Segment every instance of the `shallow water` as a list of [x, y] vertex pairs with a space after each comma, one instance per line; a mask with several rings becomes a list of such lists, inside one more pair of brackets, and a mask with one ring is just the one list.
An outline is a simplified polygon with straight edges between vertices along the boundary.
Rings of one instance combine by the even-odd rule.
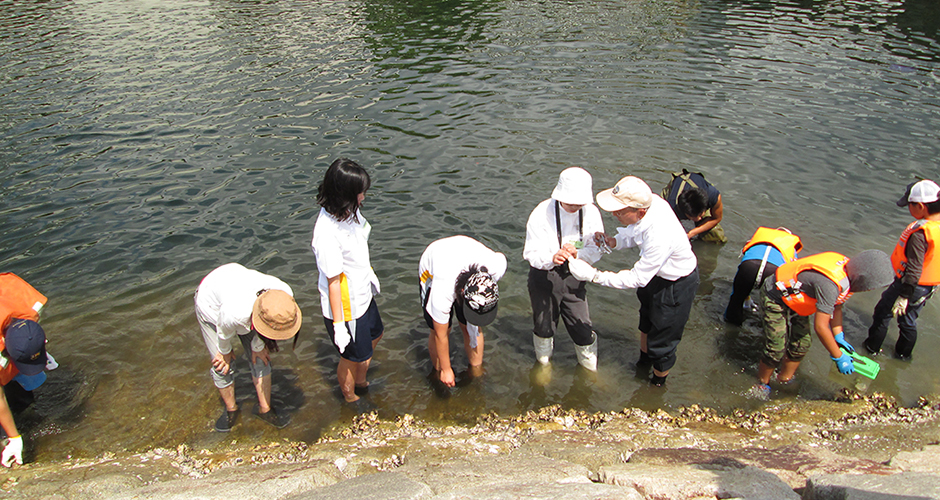
[[[741, 246], [758, 226], [787, 226], [802, 236], [808, 252], [834, 250], [850, 255], [871, 247], [889, 251], [910, 216], [893, 203], [915, 176], [936, 177], [940, 126], [940, 12], [933, 2], [768, 2], [680, 1], [499, 2], [468, 1], [420, 2], [51, 1], [40, 4], [0, 1], [0, 225], [0, 271], [17, 272], [50, 298], [42, 321], [61, 369], [51, 374], [33, 414], [24, 418], [37, 460], [187, 443], [206, 447], [223, 440], [315, 439], [330, 425], [348, 418], [335, 388], [336, 355], [324, 337], [310, 237], [317, 212], [315, 192], [326, 166], [337, 156], [351, 157], [369, 168], [374, 182], [362, 213], [372, 222], [371, 255], [384, 292], [378, 300], [387, 332], [373, 360], [371, 400], [384, 416], [411, 413], [432, 420], [468, 421], [485, 412], [517, 413], [551, 403], [590, 411], [706, 404], [723, 410], [760, 405], [741, 396], [753, 382], [759, 337], [755, 321], [737, 329], [720, 321]], [[634, 292], [591, 287], [592, 316], [602, 344], [597, 380], [575, 367], [573, 347], [560, 329], [550, 384], [536, 384], [522, 249], [527, 215], [552, 190], [559, 171], [572, 164], [587, 167], [601, 190], [628, 173], [643, 177], [656, 189], [681, 167], [703, 172], [723, 192], [727, 246], [695, 244], [703, 280], [667, 390], [651, 391], [631, 367], [638, 351]], [[275, 401], [292, 413], [293, 425], [277, 432], [247, 418], [227, 437], [209, 431], [220, 408], [192, 309], [192, 293], [204, 274], [232, 260], [279, 277], [291, 284], [307, 318], [297, 346], [274, 355]], [[427, 334], [417, 304], [416, 265], [423, 248], [434, 239], [459, 233], [475, 236], [509, 257], [498, 320], [486, 333], [485, 376], [462, 384], [445, 398], [428, 383]], [[882, 372], [871, 387], [912, 403], [919, 395], [940, 392], [940, 369], [929, 358], [940, 349], [936, 300], [921, 313], [921, 338], [911, 364], [882, 359]], [[802, 367], [797, 383], [778, 392], [778, 398], [829, 399], [844, 381], [817, 344]], [[846, 307], [847, 338], [860, 344], [878, 294], [856, 294]], [[628, 268], [636, 255], [626, 251], [603, 259], [602, 269]], [[246, 410], [254, 406], [250, 381], [242, 376], [236, 388]], [[454, 351], [455, 367], [467, 366], [463, 352]]]

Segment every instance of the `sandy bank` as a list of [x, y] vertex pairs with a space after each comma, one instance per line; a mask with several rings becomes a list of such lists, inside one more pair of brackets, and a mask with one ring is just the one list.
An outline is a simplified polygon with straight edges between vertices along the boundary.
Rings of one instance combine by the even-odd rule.
[[[155, 449], [140, 453], [115, 453], [93, 459], [31, 464], [0, 472], [0, 485], [7, 499], [178, 498], [331, 498], [343, 491], [374, 498], [583, 498], [727, 498], [731, 495], [749, 498], [821, 498], [822, 482], [840, 477], [875, 478], [882, 488], [901, 476], [920, 498], [936, 498], [929, 485], [940, 483], [940, 444], [940, 397], [923, 398], [915, 408], [903, 408], [881, 395], [865, 397], [846, 395], [837, 401], [792, 402], [768, 407], [758, 412], [720, 415], [710, 409], [693, 406], [676, 412], [630, 410], [591, 414], [552, 406], [518, 416], [483, 415], [474, 426], [432, 425], [407, 415], [388, 421], [368, 413], [312, 444], [286, 441], [257, 444], [231, 442], [214, 450]], [[921, 463], [935, 464], [935, 472]], [[918, 476], [926, 486], [916, 487]]]

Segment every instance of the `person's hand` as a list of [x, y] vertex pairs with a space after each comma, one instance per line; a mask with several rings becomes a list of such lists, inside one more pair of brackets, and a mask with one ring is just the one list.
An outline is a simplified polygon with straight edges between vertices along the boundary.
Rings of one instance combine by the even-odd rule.
[[257, 351], [259, 352], [252, 351], [251, 356], [251, 360], [252, 364], [255, 364], [259, 358], [265, 365], [270, 365], [270, 355], [269, 351], [266, 346], [262, 351]]
[[839, 346], [850, 353], [854, 353], [855, 351], [854, 347], [844, 339], [844, 332], [839, 332], [838, 334], [834, 335], [834, 339]]
[[569, 271], [574, 277], [580, 281], [589, 281], [593, 282], [598, 273], [597, 269], [581, 259], [568, 259], [569, 267]]
[[898, 297], [894, 304], [892, 308], [892, 314], [895, 318], [906, 314], [909, 302], [909, 298]]
[[18, 436], [13, 438], [10, 438], [8, 443], [2, 452], [2, 458], [0, 458], [0, 462], [5, 467], [11, 467], [14, 460], [15, 460], [17, 464], [22, 465], [23, 463], [22, 455], [23, 447], [23, 443], [22, 436]]
[[573, 258], [577, 258], [578, 254], [578, 249], [574, 244], [569, 242], [564, 244], [562, 248], [566, 253], [568, 257]]
[[352, 339], [351, 335], [345, 322], [343, 321], [333, 322], [334, 338], [334, 343], [338, 348], [341, 353], [344, 351]]
[[609, 237], [603, 232], [596, 232], [594, 236], [594, 240], [596, 245], [602, 248], [607, 247], [608, 249], [613, 248], [616, 244], [616, 239]]
[[444, 369], [440, 370], [440, 380], [445, 386], [450, 387], [455, 387], [455, 377], [454, 373], [452, 369], [448, 368], [449, 369]]
[[231, 351], [230, 353], [226, 354], [222, 354], [220, 353], [215, 355], [212, 361], [212, 366], [214, 370], [218, 373], [222, 375], [226, 375], [229, 373], [232, 355]]
[[851, 356], [847, 353], [843, 353], [839, 358], [831, 357], [831, 359], [835, 362], [838, 369], [841, 374], [850, 374], [854, 373], [854, 369], [853, 362]]
[[561, 248], [554, 254], [553, 259], [553, 263], [556, 265], [560, 265], [564, 263], [570, 256], [568, 252], [563, 248]]

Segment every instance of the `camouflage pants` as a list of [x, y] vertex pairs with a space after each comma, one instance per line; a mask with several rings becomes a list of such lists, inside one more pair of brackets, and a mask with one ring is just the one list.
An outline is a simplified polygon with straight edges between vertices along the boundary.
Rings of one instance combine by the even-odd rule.
[[811, 347], [812, 335], [807, 317], [797, 315], [787, 307], [769, 298], [766, 293], [765, 289], [761, 286], [762, 317], [764, 340], [764, 347], [761, 359], [767, 366], [777, 367], [784, 356], [795, 361], [801, 361]]

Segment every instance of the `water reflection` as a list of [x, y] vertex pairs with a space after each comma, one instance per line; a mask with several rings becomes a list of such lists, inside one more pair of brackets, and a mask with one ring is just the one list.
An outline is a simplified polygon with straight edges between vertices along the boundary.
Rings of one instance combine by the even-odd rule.
[[[940, 40], [938, 33], [940, 29], [940, 5], [930, 0], [904, 0], [902, 4], [902, 11], [898, 13], [895, 19], [897, 26], [905, 38], [911, 43], [925, 46], [924, 55], [936, 63], [936, 52], [937, 44]], [[921, 36], [930, 39], [925, 41]]]

